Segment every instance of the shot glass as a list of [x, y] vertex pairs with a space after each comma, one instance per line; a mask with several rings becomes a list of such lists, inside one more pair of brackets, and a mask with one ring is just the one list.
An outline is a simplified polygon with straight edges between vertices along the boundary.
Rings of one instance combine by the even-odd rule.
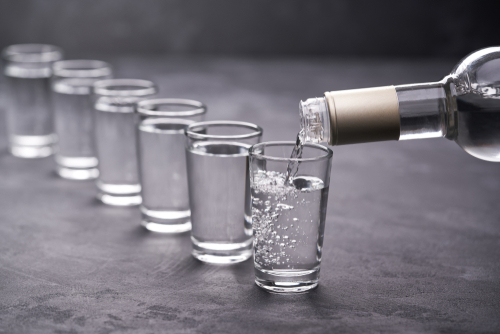
[[[301, 158], [290, 158], [295, 142], [265, 142], [253, 146], [249, 151], [250, 161], [250, 179], [252, 203], [252, 221], [254, 240], [254, 249], [255, 281], [258, 286], [268, 291], [280, 293], [289, 293], [304, 292], [315, 288], [318, 284], [320, 270], [328, 195], [332, 153], [331, 149], [315, 144], [304, 144]], [[290, 166], [298, 165], [298, 170], [285, 181]]]
[[66, 60], [56, 62], [53, 66], [52, 89], [52, 96], [55, 121], [55, 128], [58, 140], [55, 156], [57, 172], [62, 178], [78, 180], [94, 179], [98, 176], [97, 159], [94, 148], [93, 123], [93, 110], [92, 101], [90, 97], [93, 84], [99, 80], [111, 78], [112, 73], [110, 65], [104, 62], [96, 60]]
[[151, 231], [166, 233], [181, 233], [191, 230], [191, 216], [188, 193], [184, 130], [189, 124], [203, 120], [207, 109], [201, 102], [191, 100], [162, 98], [158, 99], [144, 100], [138, 103], [136, 109], [140, 118], [137, 135], [138, 143], [139, 171], [141, 183], [142, 205], [141, 203], [142, 226]]
[[191, 254], [199, 260], [210, 263], [228, 264], [247, 260], [252, 255], [252, 238], [250, 194], [248, 171], [248, 151], [251, 146], [259, 142], [262, 134], [262, 129], [258, 126], [250, 123], [226, 121], [211, 121], [191, 124], [186, 130], [187, 140], [186, 144], [189, 194], [192, 228], [191, 237], [193, 249]]
[[8, 94], [6, 110], [9, 148], [12, 155], [23, 158], [37, 158], [49, 156], [53, 153], [53, 146], [57, 138], [53, 130], [53, 119], [50, 100], [50, 80], [52, 72], [52, 64], [63, 57], [61, 49], [55, 46], [39, 44], [20, 44], [9, 46], [3, 50], [2, 55], [4, 62], [4, 74], [6, 78], [6, 87]]
[[99, 176], [97, 180], [98, 193], [97, 197], [105, 204], [119, 206], [128, 206], [139, 205], [141, 201], [137, 156], [136, 131], [137, 115], [135, 111], [135, 104], [141, 100], [153, 96], [157, 91], [155, 84], [149, 81], [134, 79], [110, 79], [95, 82], [93, 87], [95, 116], [94, 121], [95, 146], [98, 160]]

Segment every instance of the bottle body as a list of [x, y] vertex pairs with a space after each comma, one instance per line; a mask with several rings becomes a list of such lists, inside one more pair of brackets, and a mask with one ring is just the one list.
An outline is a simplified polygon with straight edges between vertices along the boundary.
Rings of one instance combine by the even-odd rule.
[[301, 125], [304, 142], [327, 143], [331, 145], [339, 145], [388, 140], [404, 140], [443, 137], [455, 141], [468, 153], [480, 159], [489, 161], [500, 162], [500, 48], [494, 47], [480, 50], [468, 56], [457, 65], [450, 75], [437, 82], [429, 83], [332, 92], [325, 93], [325, 97], [309, 99], [300, 103]]

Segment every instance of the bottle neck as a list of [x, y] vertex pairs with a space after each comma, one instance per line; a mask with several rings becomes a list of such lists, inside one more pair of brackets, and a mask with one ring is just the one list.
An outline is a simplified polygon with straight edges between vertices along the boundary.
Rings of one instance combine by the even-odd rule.
[[451, 109], [450, 102], [449, 85], [447, 79], [439, 82], [395, 86], [399, 105], [400, 125], [400, 135], [399, 140], [404, 140], [443, 137], [450, 137], [451, 133], [448, 133], [448, 121]]

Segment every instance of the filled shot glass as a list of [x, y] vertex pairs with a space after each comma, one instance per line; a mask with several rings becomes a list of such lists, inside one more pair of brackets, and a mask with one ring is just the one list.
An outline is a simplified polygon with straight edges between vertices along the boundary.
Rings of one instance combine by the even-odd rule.
[[93, 85], [94, 109], [94, 129], [96, 153], [98, 160], [99, 176], [96, 182], [98, 189], [97, 198], [105, 204], [119, 206], [132, 206], [141, 204], [141, 188], [139, 180], [137, 156], [136, 131], [137, 117], [135, 111], [135, 104], [144, 99], [153, 96], [157, 91], [155, 84], [149, 81], [134, 79], [110, 79], [98, 81]]
[[[331, 149], [315, 144], [304, 144], [301, 158], [290, 158], [295, 142], [265, 142], [253, 146], [249, 151], [250, 161], [250, 180], [252, 203], [252, 221], [254, 240], [255, 281], [258, 286], [268, 291], [280, 293], [292, 293], [308, 291], [315, 288], [318, 284], [322, 252], [332, 155]], [[287, 172], [293, 169], [297, 172], [287, 178]]]
[[162, 98], [145, 100], [138, 103], [136, 109], [140, 119], [137, 131], [139, 163], [139, 170], [141, 185], [142, 203], [140, 207], [142, 216], [141, 225], [150, 231], [166, 233], [179, 233], [191, 230], [191, 215], [188, 192], [184, 129], [189, 125], [197, 121], [203, 121], [207, 108], [201, 102], [183, 99]]
[[63, 57], [61, 49], [55, 46], [40, 44], [21, 44], [9, 46], [3, 50], [2, 55], [4, 62], [4, 74], [6, 79], [7, 97], [6, 115], [7, 119], [7, 131], [10, 151], [12, 155], [23, 158], [37, 158], [49, 156], [53, 153], [53, 146], [57, 139], [53, 129], [53, 119], [50, 100], [50, 80], [52, 73], [52, 64]]
[[203, 262], [226, 264], [244, 261], [251, 257], [252, 251], [252, 236], [250, 194], [248, 171], [248, 151], [251, 145], [258, 143], [262, 135], [262, 129], [258, 126], [250, 123], [227, 121], [211, 121], [191, 124], [186, 130], [187, 141], [186, 146], [189, 194], [192, 228], [191, 237], [193, 250], [191, 255]]
[[96, 81], [111, 78], [112, 72], [109, 64], [99, 60], [65, 60], [54, 63], [53, 68], [52, 86], [55, 123], [55, 128], [58, 140], [55, 156], [57, 167], [57, 173], [63, 178], [79, 180], [94, 179], [98, 176], [97, 159], [94, 148], [93, 117], [93, 107], [91, 98], [92, 86]]

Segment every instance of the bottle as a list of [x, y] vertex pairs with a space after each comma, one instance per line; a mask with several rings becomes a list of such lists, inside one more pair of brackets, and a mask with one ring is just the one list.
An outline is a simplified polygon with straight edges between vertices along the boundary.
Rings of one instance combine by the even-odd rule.
[[457, 142], [466, 152], [479, 159], [496, 162], [500, 162], [500, 47], [489, 47], [470, 54], [457, 64], [450, 74], [438, 82], [327, 92], [320, 98], [312, 98], [300, 102], [301, 134], [303, 142], [324, 143], [331, 145], [339, 145], [389, 140], [401, 140], [443, 137]]

